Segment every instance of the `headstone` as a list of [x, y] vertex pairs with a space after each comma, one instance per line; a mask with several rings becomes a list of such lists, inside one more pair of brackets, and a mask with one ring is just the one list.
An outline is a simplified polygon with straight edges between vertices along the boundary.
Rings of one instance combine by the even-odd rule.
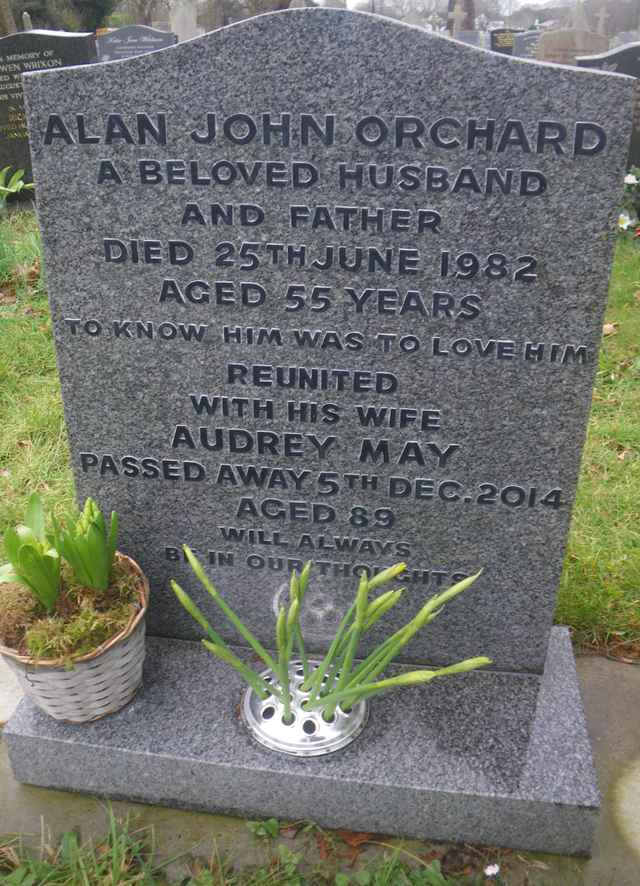
[[626, 32], [621, 32], [614, 36], [611, 41], [611, 48], [615, 48], [627, 44], [637, 42], [640, 38], [640, 33], [637, 31], [624, 31]]
[[514, 45], [514, 38], [520, 32], [516, 29], [506, 28], [498, 28], [490, 31], [490, 48], [492, 51], [507, 55], [513, 55]]
[[155, 29], [147, 26], [139, 25], [133, 25], [120, 28], [101, 35], [97, 39], [98, 58], [102, 62], [113, 61], [143, 54], [175, 45], [178, 39], [176, 34], [169, 31]]
[[170, 30], [174, 31], [178, 39], [183, 41], [204, 34], [204, 29], [198, 24], [198, 12], [197, 5], [189, 0], [179, 0], [179, 2], [172, 4], [170, 9], [171, 17], [171, 26]]
[[482, 33], [478, 31], [460, 31], [454, 34], [454, 38], [459, 41], [467, 44], [479, 47], [482, 45]]
[[[310, 817], [328, 825], [575, 852], [589, 851], [598, 800], [568, 635], [551, 627], [595, 372], [630, 125], [633, 81], [606, 74], [531, 64], [485, 52], [382, 17], [330, 9], [304, 9], [250, 19], [161, 52], [110, 65], [26, 77], [34, 160], [41, 187], [40, 222], [77, 493], [121, 514], [121, 547], [140, 561], [152, 585], [148, 687], [123, 714], [81, 730], [50, 722], [25, 703], [6, 732], [18, 778], [33, 783], [262, 815]], [[386, 617], [385, 632], [405, 622], [427, 596], [482, 567], [483, 576], [414, 641], [403, 660], [431, 665], [486, 653], [496, 669], [382, 702], [358, 743], [331, 760], [291, 761], [253, 746], [232, 709], [240, 684], [195, 644], [199, 630], [174, 599], [167, 582], [174, 577], [208, 610], [211, 604], [180, 555], [183, 542], [193, 546], [221, 591], [264, 642], [273, 640], [274, 609], [287, 589], [289, 570], [312, 558], [316, 565], [302, 622], [312, 650], [326, 649], [363, 569], [371, 574], [399, 559], [409, 562], [406, 598]], [[286, 77], [279, 52], [286, 45]]]
[[515, 57], [528, 58], [535, 58], [537, 53], [537, 46], [543, 31], [533, 30], [514, 34], [513, 54]]
[[0, 38], [0, 169], [7, 166], [25, 169], [25, 181], [32, 181], [31, 166], [21, 76], [24, 72], [87, 64], [95, 60], [95, 40], [93, 34], [84, 34], [37, 30], [31, 30]]
[[556, 30], [543, 33], [537, 45], [537, 60], [575, 66], [577, 57], [582, 55], [599, 53], [607, 51], [609, 47], [608, 37], [585, 30], [577, 30], [573, 28]]
[[[577, 58], [577, 65], [581, 67], [590, 68], [628, 75], [640, 80], [640, 41], [632, 44], [624, 45], [599, 55], [583, 56]], [[636, 104], [633, 113], [634, 126], [629, 156], [629, 166], [640, 166], [640, 83], [638, 83]]]

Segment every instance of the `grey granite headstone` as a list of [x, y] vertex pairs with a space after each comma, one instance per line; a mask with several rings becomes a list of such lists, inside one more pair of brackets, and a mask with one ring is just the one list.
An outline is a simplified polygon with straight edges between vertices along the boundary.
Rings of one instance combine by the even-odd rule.
[[[41, 222], [66, 414], [79, 498], [92, 495], [121, 514], [124, 546], [149, 571], [154, 589], [150, 632], [189, 639], [199, 632], [167, 587], [174, 576], [203, 598], [178, 552], [188, 542], [208, 563], [212, 576], [264, 640], [272, 637], [274, 603], [286, 585], [290, 567], [312, 558], [317, 564], [305, 625], [316, 647], [325, 646], [363, 568], [372, 572], [400, 559], [409, 561], [409, 592], [393, 618], [405, 620], [426, 595], [483, 566], [485, 574], [409, 650], [410, 660], [442, 662], [484, 652], [500, 667], [542, 671], [589, 407], [607, 287], [611, 242], [604, 234], [617, 210], [633, 80], [506, 61], [397, 23], [335, 10], [298, 10], [241, 25], [123, 65], [26, 77], [32, 124], [32, 148], [42, 187]], [[422, 80], [402, 86], [403, 52], [424, 55]], [[374, 64], [366, 50], [375, 34], [398, 41], [383, 64]], [[284, 85], [273, 45], [291, 45]], [[240, 64], [240, 47], [251, 44], [251, 65]], [[449, 72], [443, 82], [430, 76], [433, 63]], [[576, 226], [581, 199], [590, 209]]]
[[[123, 549], [138, 559], [152, 580], [151, 634], [190, 640], [199, 634], [167, 589], [174, 576], [205, 606], [210, 606], [180, 555], [185, 541], [199, 553], [218, 586], [264, 641], [273, 639], [274, 611], [291, 569], [310, 557], [317, 562], [304, 623], [312, 647], [325, 648], [364, 568], [371, 573], [401, 558], [409, 562], [406, 599], [386, 621], [386, 631], [408, 618], [428, 595], [483, 566], [475, 587], [453, 603], [407, 651], [408, 662], [442, 663], [484, 653], [496, 662], [482, 692], [464, 704], [486, 713], [501, 693], [495, 680], [534, 688], [513, 714], [513, 727], [534, 772], [523, 781], [514, 769], [496, 776], [490, 748], [466, 739], [464, 724], [451, 725], [451, 739], [469, 752], [463, 767], [470, 797], [510, 796], [526, 818], [540, 820], [555, 801], [576, 816], [566, 843], [579, 852], [589, 843], [597, 797], [589, 755], [581, 743], [566, 793], [557, 784], [558, 747], [585, 732], [569, 653], [548, 641], [595, 374], [635, 81], [610, 74], [542, 65], [485, 52], [388, 19], [333, 9], [304, 9], [259, 17], [160, 52], [109, 65], [26, 77], [33, 156], [42, 189], [39, 210], [56, 341], [78, 496], [92, 495], [121, 516]], [[160, 698], [170, 708], [182, 692], [202, 717], [194, 675], [167, 682], [157, 668], [174, 641], [158, 639], [148, 675], [158, 690], [122, 716], [123, 730], [143, 730]], [[42, 771], [27, 761], [39, 742], [73, 742], [80, 754], [84, 734], [51, 731], [25, 707], [10, 731], [13, 758], [23, 780], [45, 783]], [[104, 725], [105, 755], [129, 767], [131, 795], [194, 805], [189, 786], [175, 782], [157, 795], [136, 776], [135, 752], [119, 726]], [[452, 783], [414, 775], [410, 763], [394, 770], [398, 802], [378, 823], [411, 821], [413, 807]], [[208, 773], [221, 773], [236, 727], [226, 701], [215, 702], [225, 678], [216, 670], [210, 681], [213, 718], [223, 718], [224, 739]], [[321, 805], [306, 816], [350, 825], [339, 766]], [[119, 794], [116, 783], [87, 770], [65, 778], [63, 762], [49, 784]], [[536, 694], [561, 668], [567, 684], [539, 709], [555, 722], [533, 742]], [[394, 753], [379, 734], [373, 745], [361, 743], [362, 766], [377, 774]], [[424, 760], [419, 725], [398, 699], [396, 712], [416, 760]], [[460, 835], [465, 803], [457, 803], [441, 829]], [[505, 824], [513, 803], [475, 807]], [[445, 728], [439, 768], [452, 767]], [[210, 774], [222, 808], [230, 808], [227, 791]], [[155, 748], [174, 744], [161, 729], [150, 740]], [[198, 764], [175, 762], [188, 780]], [[296, 787], [283, 768], [283, 790]], [[525, 844], [506, 829], [504, 841]]]
[[141, 25], [133, 25], [120, 28], [97, 36], [97, 47], [99, 60], [104, 62], [127, 58], [175, 45], [178, 39], [176, 34], [171, 32]]
[[0, 38], [0, 169], [7, 166], [26, 169], [25, 180], [32, 181], [27, 128], [21, 79], [22, 73], [35, 70], [50, 70], [68, 66], [88, 64], [96, 58], [95, 41], [94, 35], [51, 31], [31, 30]]
[[[582, 56], [577, 58], [577, 65], [581, 67], [590, 68], [628, 75], [640, 80], [640, 41], [630, 44], [624, 45], [598, 55]], [[640, 83], [637, 83], [637, 97], [633, 112], [633, 132], [629, 156], [629, 166], [640, 166]]]
[[518, 33], [514, 34], [513, 53], [514, 57], [526, 58], [536, 58], [537, 45], [543, 32], [535, 30]]

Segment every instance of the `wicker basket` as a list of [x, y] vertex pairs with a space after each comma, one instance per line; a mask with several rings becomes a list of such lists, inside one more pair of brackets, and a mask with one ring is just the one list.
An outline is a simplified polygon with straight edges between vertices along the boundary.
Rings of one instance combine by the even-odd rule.
[[141, 685], [143, 664], [145, 655], [145, 617], [149, 599], [149, 587], [147, 579], [136, 562], [117, 552], [119, 562], [140, 578], [140, 605], [124, 629], [92, 652], [74, 660], [72, 670], [67, 670], [61, 659], [33, 659], [0, 645], [0, 654], [17, 676], [23, 690], [37, 706], [55, 719], [79, 723], [98, 719], [118, 710], [128, 703]]

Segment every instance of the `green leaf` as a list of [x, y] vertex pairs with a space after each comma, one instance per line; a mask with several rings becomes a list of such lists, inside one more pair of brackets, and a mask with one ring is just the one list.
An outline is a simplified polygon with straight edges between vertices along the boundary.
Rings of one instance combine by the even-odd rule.
[[15, 173], [10, 178], [7, 186], [11, 190], [15, 189], [23, 178], [25, 173], [25, 169], [17, 169]]
[[19, 549], [22, 543], [21, 539], [16, 530], [12, 528], [8, 528], [5, 532], [4, 537], [4, 541], [7, 555], [11, 563], [17, 568]]
[[90, 559], [89, 566], [89, 571], [92, 578], [92, 587], [103, 592], [107, 590], [109, 578], [108, 548], [104, 530], [104, 520], [102, 531], [97, 523], [92, 523], [89, 527], [86, 537], [86, 547], [79, 543], [78, 548], [88, 555]]
[[59, 555], [54, 551], [43, 554], [29, 544], [21, 546], [19, 553], [19, 571], [41, 603], [50, 613], [54, 611], [60, 587], [60, 564]]
[[119, 521], [116, 512], [112, 511], [110, 519], [110, 528], [107, 543], [108, 551], [109, 573], [109, 578], [110, 576], [115, 554], [117, 547], [117, 542], [119, 530]]
[[45, 541], [45, 523], [44, 512], [41, 499], [37, 493], [33, 493], [29, 499], [25, 519], [25, 523], [32, 531], [39, 541]]

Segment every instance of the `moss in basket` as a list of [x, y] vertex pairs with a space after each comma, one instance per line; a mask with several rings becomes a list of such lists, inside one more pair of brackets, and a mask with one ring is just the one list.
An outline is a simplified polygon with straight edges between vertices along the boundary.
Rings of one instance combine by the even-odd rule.
[[95, 501], [88, 499], [80, 517], [63, 528], [55, 524], [54, 533], [46, 533], [44, 513], [40, 497], [34, 494], [30, 499], [24, 524], [5, 532], [5, 544], [11, 562], [0, 568], [0, 642], [20, 654], [40, 659], [63, 659], [70, 663], [72, 659], [88, 654], [125, 628], [138, 604], [138, 579], [114, 559], [118, 529], [117, 518], [112, 513], [109, 529]]

